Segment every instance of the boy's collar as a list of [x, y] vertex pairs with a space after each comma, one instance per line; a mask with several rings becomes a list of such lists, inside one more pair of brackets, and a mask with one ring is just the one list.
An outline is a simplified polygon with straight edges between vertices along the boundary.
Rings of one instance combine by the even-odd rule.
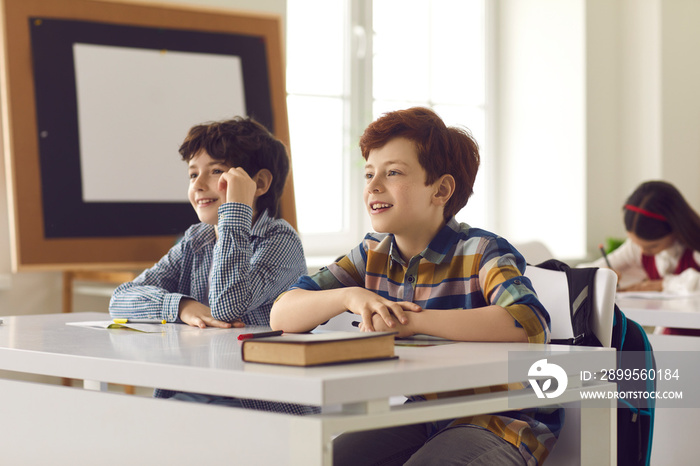
[[391, 241], [389, 251], [389, 255], [392, 260], [393, 261], [403, 266], [407, 265], [402, 257], [395, 239], [394, 235], [390, 234]]
[[271, 224], [274, 219], [268, 213], [268, 209], [265, 209], [256, 216], [252, 225], [251, 230], [251, 235], [260, 237], [265, 235]]
[[[434, 264], [441, 263], [449, 250], [456, 241], [456, 237], [460, 231], [460, 225], [453, 216], [447, 222], [435, 236], [424, 250], [417, 255]], [[395, 261], [404, 266], [407, 265], [403, 259], [398, 248], [394, 235], [390, 234], [392, 238], [390, 252], [390, 257]]]

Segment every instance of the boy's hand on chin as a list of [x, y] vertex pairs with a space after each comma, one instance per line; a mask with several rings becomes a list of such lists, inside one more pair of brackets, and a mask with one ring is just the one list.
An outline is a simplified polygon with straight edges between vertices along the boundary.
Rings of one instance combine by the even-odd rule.
[[252, 207], [255, 199], [256, 185], [255, 181], [251, 178], [243, 168], [239, 167], [235, 167], [222, 174], [219, 180], [218, 187], [219, 191], [225, 194], [225, 198], [226, 202], [233, 202], [245, 204]]

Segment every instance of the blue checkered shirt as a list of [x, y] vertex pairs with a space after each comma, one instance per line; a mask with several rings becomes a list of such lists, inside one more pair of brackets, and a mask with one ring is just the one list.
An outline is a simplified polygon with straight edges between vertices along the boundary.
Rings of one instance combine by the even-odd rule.
[[191, 226], [180, 241], [154, 266], [146, 270], [133, 281], [120, 285], [115, 291], [108, 307], [113, 318], [145, 318], [180, 322], [178, 315], [179, 303], [184, 298], [191, 298], [210, 307], [214, 318], [228, 322], [239, 319], [248, 325], [269, 325], [269, 313], [275, 298], [307, 272], [303, 249], [298, 235], [285, 220], [271, 218], [264, 210], [251, 228], [252, 209], [244, 204], [226, 203], [219, 208], [219, 240], [216, 241], [215, 226], [202, 223]]
[[[142, 273], [131, 282], [120, 285], [115, 291], [110, 302], [109, 309], [112, 318], [137, 318], [164, 319], [170, 322], [181, 322], [178, 316], [179, 304], [183, 298], [190, 298], [209, 306], [214, 318], [228, 322], [241, 319], [246, 325], [269, 325], [270, 311], [275, 298], [307, 272], [302, 245], [297, 233], [286, 221], [270, 217], [265, 210], [252, 226], [252, 209], [245, 204], [225, 203], [218, 210], [218, 242], [214, 226], [202, 223], [195, 224], [186, 231], [183, 238], [156, 264]], [[306, 414], [317, 411], [309, 407], [282, 403], [242, 399], [242, 405], [247, 408], [296, 414]], [[156, 389], [155, 397], [169, 398], [174, 395], [173, 391]]]

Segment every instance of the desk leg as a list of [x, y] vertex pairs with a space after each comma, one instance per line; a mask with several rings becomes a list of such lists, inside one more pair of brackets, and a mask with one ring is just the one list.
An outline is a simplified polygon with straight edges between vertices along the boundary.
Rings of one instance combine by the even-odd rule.
[[617, 421], [616, 400], [610, 398], [608, 407], [600, 407], [604, 400], [587, 401], [582, 399], [581, 406], [581, 466], [596, 465], [617, 465]]
[[84, 380], [83, 383], [83, 388], [88, 390], [103, 391], [108, 391], [108, 384], [109, 383], [92, 380]]
[[332, 436], [326, 433], [322, 419], [315, 418], [312, 416], [301, 416], [293, 419], [290, 431], [289, 448], [289, 464], [295, 466], [308, 466], [312, 465], [323, 466], [332, 466]]
[[[306, 416], [295, 418], [291, 431], [290, 448], [290, 463], [294, 465], [316, 465], [331, 466], [333, 462], [333, 439], [341, 433], [347, 430], [353, 430], [352, 423], [332, 421], [322, 415], [318, 416]], [[340, 415], [359, 415], [387, 413], [390, 409], [390, 400], [386, 398], [355, 403], [340, 404]], [[364, 430], [369, 428], [363, 426]], [[331, 413], [330, 418], [334, 418]]]

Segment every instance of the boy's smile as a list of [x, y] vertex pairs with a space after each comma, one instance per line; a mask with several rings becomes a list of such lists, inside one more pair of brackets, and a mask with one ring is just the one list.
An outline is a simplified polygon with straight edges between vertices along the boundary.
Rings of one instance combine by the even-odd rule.
[[215, 203], [219, 199], [209, 198], [204, 198], [202, 199], [196, 199], [197, 205], [199, 207], [206, 207], [211, 205]]
[[218, 208], [225, 201], [226, 191], [218, 191], [218, 184], [222, 174], [229, 170], [230, 167], [222, 161], [213, 159], [205, 151], [201, 151], [189, 161], [188, 168], [190, 182], [188, 192], [188, 197], [201, 222], [214, 225], [218, 224]]
[[391, 140], [382, 147], [370, 150], [365, 167], [366, 186], [364, 192], [364, 199], [374, 231], [394, 234], [403, 255], [410, 257], [421, 252], [444, 224], [444, 203], [435, 196], [439, 190], [439, 180], [432, 184], [426, 185], [427, 173], [420, 164], [415, 144], [406, 138], [398, 137]]
[[379, 212], [389, 208], [393, 206], [392, 205], [379, 202], [370, 203], [371, 213], [379, 213]]

